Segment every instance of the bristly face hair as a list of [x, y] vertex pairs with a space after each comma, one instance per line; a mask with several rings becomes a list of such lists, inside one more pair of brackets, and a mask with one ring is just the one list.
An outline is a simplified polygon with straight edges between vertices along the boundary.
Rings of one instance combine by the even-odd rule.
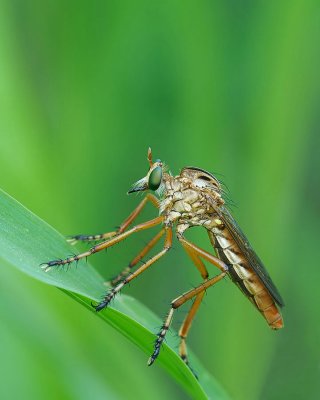
[[[221, 182], [212, 174], [198, 167], [184, 167], [177, 176], [173, 176], [161, 160], [157, 159], [153, 162], [151, 149], [148, 148], [148, 158], [149, 168], [146, 176], [134, 183], [128, 193], [147, 192], [143, 199], [117, 230], [101, 234], [72, 236], [69, 241], [73, 244], [79, 241], [99, 241], [87, 251], [64, 259], [56, 259], [43, 264], [42, 268], [47, 272], [56, 266], [67, 265], [115, 245], [134, 233], [157, 226], [161, 226], [160, 230], [119, 275], [110, 282], [112, 287], [94, 307], [96, 311], [100, 311], [108, 306], [123, 287], [136, 278], [168, 252], [172, 246], [173, 232], [184, 249], [195, 265], [203, 280], [202, 284], [189, 290], [172, 301], [168, 312], [155, 341], [154, 350], [148, 361], [148, 365], [153, 364], [159, 354], [167, 332], [171, 324], [175, 310], [190, 300], [194, 300], [179, 332], [180, 340], [179, 353], [183, 361], [189, 366], [187, 354], [186, 339], [194, 317], [201, 303], [206, 290], [227, 276], [235, 283], [263, 317], [271, 328], [276, 330], [283, 327], [283, 320], [279, 309], [285, 304], [262, 262], [254, 251], [246, 237], [232, 216], [226, 205], [226, 196]], [[207, 232], [215, 254], [206, 251], [186, 239], [184, 231], [195, 226], [203, 227]], [[151, 220], [129, 228], [148, 202], [158, 209], [159, 215]], [[141, 265], [137, 266], [164, 236], [164, 242], [162, 250], [151, 257]], [[218, 275], [210, 277], [204, 261], [216, 267], [219, 271]]]

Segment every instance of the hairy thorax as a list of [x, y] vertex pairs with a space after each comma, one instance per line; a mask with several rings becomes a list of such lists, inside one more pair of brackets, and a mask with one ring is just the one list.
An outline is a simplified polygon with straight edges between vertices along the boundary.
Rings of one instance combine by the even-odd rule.
[[182, 234], [185, 229], [192, 226], [203, 226], [208, 229], [212, 229], [216, 225], [215, 218], [217, 215], [212, 205], [216, 206], [223, 202], [220, 197], [215, 199], [218, 196], [214, 193], [198, 186], [188, 178], [179, 176], [173, 177], [167, 174], [165, 181], [165, 189], [160, 206], [160, 214], [165, 216], [165, 225], [171, 225], [177, 222], [177, 232]]

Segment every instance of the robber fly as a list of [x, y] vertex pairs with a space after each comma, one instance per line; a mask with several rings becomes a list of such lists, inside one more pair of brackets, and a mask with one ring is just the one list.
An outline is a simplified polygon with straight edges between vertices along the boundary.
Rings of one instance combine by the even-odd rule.
[[[71, 242], [82, 241], [102, 241], [85, 252], [62, 260], [53, 260], [41, 265], [46, 272], [55, 266], [70, 264], [114, 245], [134, 233], [160, 225], [161, 229], [121, 273], [111, 281], [112, 287], [98, 304], [94, 305], [96, 312], [106, 308], [123, 287], [132, 281], [167, 253], [172, 245], [173, 229], [182, 246], [191, 259], [202, 276], [203, 283], [173, 300], [168, 313], [155, 340], [154, 350], [148, 361], [148, 365], [153, 364], [159, 354], [161, 346], [172, 321], [175, 310], [189, 300], [195, 299], [179, 331], [180, 341], [179, 354], [188, 366], [186, 339], [193, 319], [203, 299], [206, 289], [214, 285], [228, 275], [261, 314], [273, 330], [283, 328], [283, 321], [279, 308], [285, 304], [265, 268], [236, 222], [226, 207], [220, 182], [210, 173], [202, 169], [194, 167], [184, 167], [178, 176], [172, 176], [160, 160], [153, 161], [150, 147], [148, 153], [149, 170], [146, 176], [135, 183], [128, 193], [147, 191], [155, 192], [156, 196], [148, 192], [142, 201], [116, 231], [95, 235], [78, 235], [71, 238]], [[206, 229], [216, 255], [209, 253], [186, 239], [184, 235], [187, 229], [195, 226], [200, 226]], [[128, 228], [149, 201], [159, 212], [159, 216], [149, 221]], [[164, 244], [162, 250], [153, 256], [139, 267], [134, 269], [139, 262], [156, 244], [164, 235]], [[210, 279], [204, 260], [212, 264], [219, 269], [220, 273]]]

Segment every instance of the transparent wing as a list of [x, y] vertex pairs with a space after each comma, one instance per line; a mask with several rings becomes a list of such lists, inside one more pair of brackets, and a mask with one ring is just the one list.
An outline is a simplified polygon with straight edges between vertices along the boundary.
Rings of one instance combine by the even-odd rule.
[[248, 261], [250, 265], [260, 278], [277, 304], [281, 307], [284, 306], [284, 302], [280, 294], [267, 271], [262, 262], [251, 246], [248, 240], [235, 220], [225, 206], [219, 207], [214, 207], [235, 241], [239, 247], [242, 252], [244, 256]]

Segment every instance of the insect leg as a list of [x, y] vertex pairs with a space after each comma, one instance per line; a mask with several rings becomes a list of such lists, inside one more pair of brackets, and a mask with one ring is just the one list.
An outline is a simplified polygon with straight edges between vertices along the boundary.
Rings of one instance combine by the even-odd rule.
[[194, 318], [204, 297], [205, 291], [203, 291], [197, 295], [179, 331], [180, 342], [179, 349], [179, 354], [181, 358], [189, 367], [195, 376], [197, 377], [196, 373], [194, 371], [189, 364], [189, 362], [187, 354], [187, 349], [186, 340]]
[[[196, 297], [179, 331], [180, 342], [179, 349], [179, 354], [182, 359], [189, 367], [194, 374], [196, 377], [196, 375], [192, 368], [190, 367], [187, 355], [187, 350], [186, 341], [188, 333], [191, 327], [192, 322], [200, 305], [203, 298], [205, 292], [200, 292]], [[189, 255], [201, 274], [202, 277], [205, 281], [208, 277], [208, 272], [203, 262], [195, 252], [189, 248], [185, 248], [188, 255]]]
[[159, 208], [159, 202], [157, 198], [152, 194], [151, 193], [147, 193], [143, 200], [140, 203], [120, 226], [118, 230], [118, 234], [124, 232], [127, 228], [134, 220], [140, 213], [143, 209], [148, 201], [149, 201], [157, 208]]
[[159, 208], [159, 201], [155, 196], [150, 193], [149, 192], [133, 211], [125, 220], [116, 231], [109, 232], [101, 234], [91, 235], [79, 235], [71, 236], [67, 241], [74, 245], [78, 241], [95, 241], [99, 240], [108, 239], [117, 235], [124, 232], [128, 227], [140, 213], [143, 209], [149, 200], [156, 208]]
[[224, 272], [228, 271], [228, 267], [223, 261], [204, 250], [192, 243], [185, 239], [182, 235], [177, 235], [178, 239], [181, 243], [184, 248], [188, 251], [188, 250], [192, 252], [198, 256], [203, 258], [218, 268], [223, 272]]
[[145, 255], [156, 245], [165, 232], [165, 229], [162, 229], [156, 236], [149, 241], [149, 242], [141, 251], [129, 264], [121, 273], [111, 280], [111, 285], [114, 286], [117, 284], [130, 273], [130, 272]]
[[53, 260], [46, 263], [42, 264], [41, 268], [47, 272], [54, 266], [65, 265], [89, 256], [100, 251], [112, 246], [118, 243], [126, 238], [132, 234], [139, 231], [151, 228], [163, 222], [163, 217], [159, 215], [159, 217], [135, 226], [129, 230], [109, 240], [103, 242], [94, 246], [87, 251], [83, 253], [61, 260], [61, 259], [57, 260]]
[[163, 342], [166, 334], [169, 328], [172, 321], [174, 311], [182, 305], [187, 301], [196, 296], [204, 292], [208, 288], [216, 283], [222, 279], [226, 276], [226, 272], [223, 272], [218, 275], [212, 278], [207, 280], [197, 287], [185, 293], [177, 298], [171, 302], [171, 307], [163, 325], [162, 326], [160, 331], [157, 336], [154, 347], [154, 351], [150, 357], [148, 361], [148, 365], [152, 365], [158, 356]]
[[200, 273], [203, 279], [207, 279], [209, 275], [206, 267], [202, 261], [196, 253], [195, 251], [190, 248], [186, 247], [184, 247], [185, 250], [192, 260], [196, 266]]
[[86, 242], [103, 240], [111, 238], [117, 235], [118, 232], [117, 231], [113, 231], [111, 232], [106, 232], [108, 233], [89, 235], [81, 234], [68, 237], [67, 237], [66, 241], [72, 245], [75, 245], [78, 241], [82, 241]]
[[133, 272], [129, 275], [121, 282], [109, 291], [107, 293], [101, 302], [97, 304], [94, 308], [99, 311], [108, 306], [111, 300], [113, 300], [117, 293], [127, 284], [137, 277], [169, 251], [172, 245], [172, 228], [170, 227], [165, 228], [166, 234], [164, 246], [162, 250], [151, 258], [144, 264], [137, 269], [137, 270]]

